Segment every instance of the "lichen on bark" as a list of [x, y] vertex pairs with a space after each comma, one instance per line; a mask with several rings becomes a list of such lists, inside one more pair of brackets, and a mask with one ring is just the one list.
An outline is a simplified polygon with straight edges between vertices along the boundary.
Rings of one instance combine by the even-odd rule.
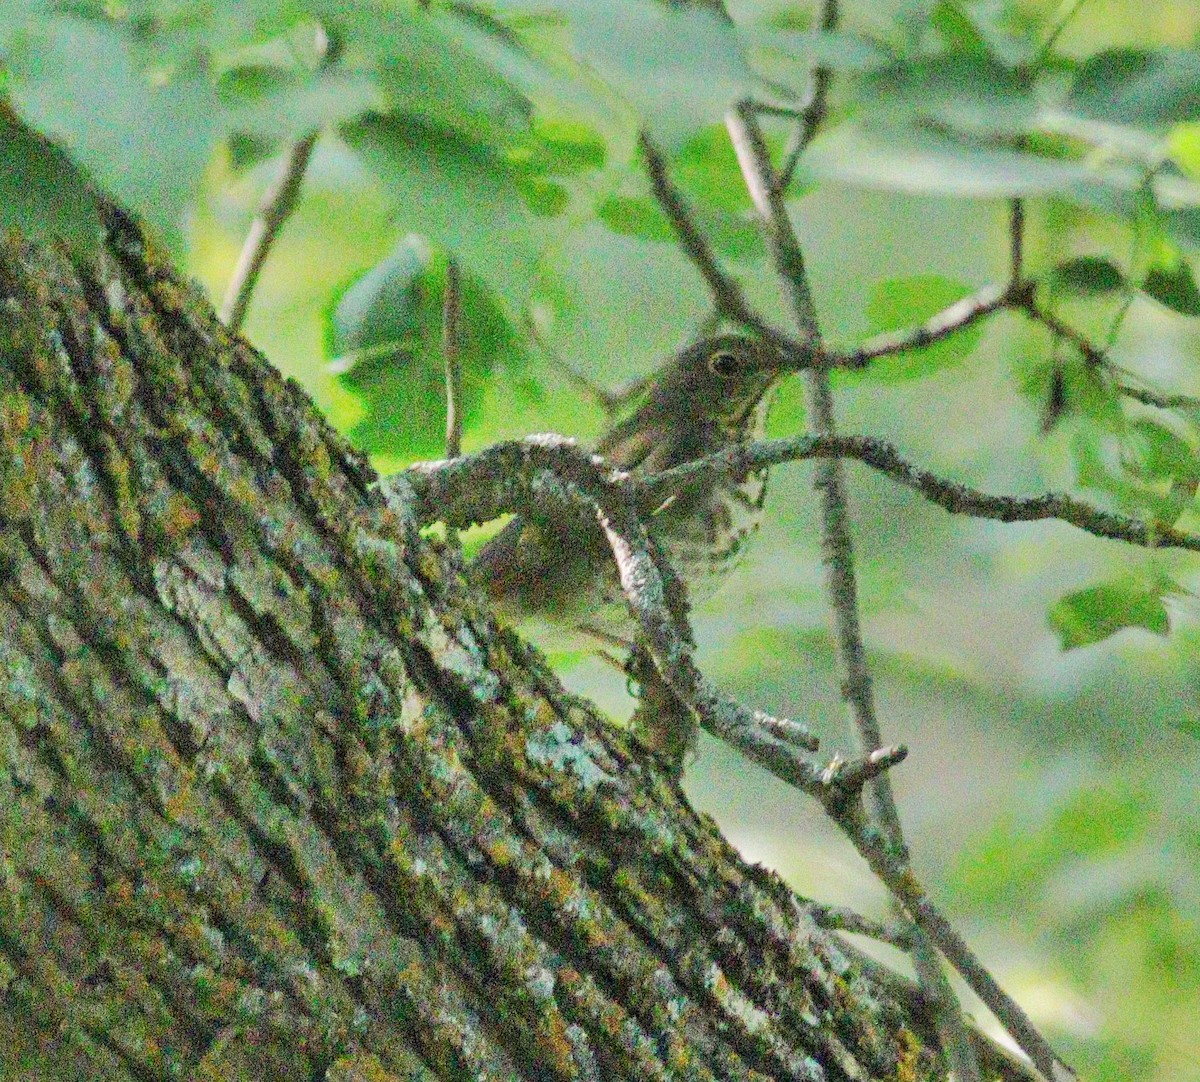
[[181, 280], [128, 216], [102, 202], [105, 238], [94, 264], [10, 237], [0, 250], [0, 825], [0, 993], [32, 1078], [66, 1061], [98, 1078], [703, 1079], [934, 1079], [945, 1073], [915, 998], [802, 918], [774, 875], [745, 864], [645, 753], [559, 685], [535, 653], [496, 623], [465, 581], [454, 558], [374, 492], [372, 471], [261, 356], [222, 327], [199, 292]]

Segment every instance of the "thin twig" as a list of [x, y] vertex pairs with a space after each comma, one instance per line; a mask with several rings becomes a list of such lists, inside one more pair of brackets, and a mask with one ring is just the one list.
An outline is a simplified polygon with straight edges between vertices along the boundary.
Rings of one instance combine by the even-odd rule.
[[755, 116], [753, 103], [741, 102], [726, 116], [726, 123], [751, 198], [760, 215], [771, 255], [804, 340], [815, 346], [819, 345], [820, 336], [803, 257], [787, 215], [781, 192], [775, 189], [768, 148]]
[[912, 946], [912, 924], [907, 921], [878, 921], [869, 919], [846, 907], [793, 899], [796, 910], [802, 915], [810, 918], [820, 928], [832, 931], [841, 931], [865, 936], [906, 951]]
[[[860, 757], [882, 741], [862, 634], [853, 546], [841, 462], [833, 458], [816, 464], [813, 482], [821, 502], [822, 549], [828, 599], [832, 610], [843, 698], [849, 709]], [[765, 139], [752, 110], [743, 104], [726, 119], [746, 184], [763, 222], [776, 270], [789, 297], [797, 325], [819, 348], [820, 333], [802, 252], [783, 200], [783, 187], [774, 173]], [[979, 1082], [981, 1078], [958, 1002], [937, 959], [924, 942], [921, 930], [914, 930], [914, 963], [920, 986], [935, 1008], [940, 1041], [960, 1082]], [[874, 823], [894, 857], [907, 865], [907, 848], [889, 777], [882, 773], [865, 788]], [[812, 369], [804, 373], [809, 423], [818, 436], [836, 437], [836, 421], [829, 369]], [[815, 107], [806, 112], [805, 141], [811, 140], [823, 115], [831, 76], [815, 72], [812, 102]], [[822, 0], [821, 28], [835, 29], [837, 21], [837, 0]]]
[[1075, 16], [1088, 0], [1068, 0], [1067, 3], [1060, 4], [1060, 11], [1065, 9], [1038, 51], [1030, 65], [1031, 71], [1036, 72], [1046, 63], [1058, 39]]
[[875, 360], [909, 350], [929, 346], [999, 311], [1012, 310], [1022, 312], [1032, 321], [1046, 328], [1055, 338], [1071, 345], [1091, 367], [1100, 367], [1107, 363], [1106, 353], [1081, 332], [1067, 324], [1037, 300], [1035, 282], [1016, 278], [1004, 286], [988, 285], [946, 307], [915, 327], [880, 334], [861, 346], [846, 351], [822, 347], [815, 351], [813, 364], [807, 367], [810, 371], [865, 368]]
[[1030, 497], [988, 494], [914, 465], [902, 457], [893, 444], [867, 436], [802, 436], [738, 444], [708, 457], [637, 481], [642, 490], [640, 501], [644, 507], [656, 506], [683, 486], [695, 484], [700, 477], [741, 478], [753, 472], [782, 463], [813, 458], [834, 457], [855, 459], [918, 493], [950, 513], [1010, 523], [1058, 520], [1098, 537], [1150, 548], [1175, 548], [1200, 552], [1200, 536], [1160, 523], [1152, 523], [1102, 510], [1064, 493], [1050, 492]]
[[1098, 368], [1106, 363], [1106, 354], [1092, 343], [1086, 335], [1072, 327], [1038, 302], [1031, 287], [1022, 296], [1015, 299], [1012, 305], [1026, 312], [1030, 319], [1046, 328], [1055, 338], [1065, 341], [1074, 348], [1088, 365]]
[[609, 391], [595, 382], [564, 358], [545, 338], [534, 319], [527, 317], [525, 323], [528, 333], [541, 350], [555, 371], [559, 372], [572, 386], [599, 405], [609, 420], [645, 389], [650, 377], [633, 380], [614, 391]]
[[[462, 316], [461, 277], [456, 260], [451, 256], [447, 262], [443, 302], [442, 345], [446, 399], [445, 455], [449, 460], [461, 455], [463, 422], [462, 413]], [[457, 550], [460, 546], [457, 529], [447, 525], [446, 536], [451, 548]]]
[[446, 458], [457, 458], [461, 454], [462, 434], [462, 367], [461, 362], [462, 326], [461, 278], [456, 260], [450, 257], [447, 262], [443, 309], [442, 344], [446, 390]]
[[1116, 386], [1119, 393], [1143, 404], [1157, 408], [1168, 410], [1182, 409], [1194, 411], [1200, 411], [1200, 397], [1180, 393], [1172, 394], [1163, 393], [1148, 389], [1140, 388], [1125, 383], [1121, 383]]
[[664, 157], [644, 130], [639, 137], [639, 144], [645, 159], [655, 198], [669, 219], [684, 252], [696, 267], [709, 290], [716, 308], [721, 316], [761, 336], [791, 353], [805, 353], [805, 347], [774, 327], [749, 304], [738, 282], [722, 269], [710, 245], [697, 226], [682, 194], [671, 181]]
[[257, 282], [270, 250], [296, 203], [308, 163], [320, 132], [315, 128], [293, 145], [288, 154], [282, 174], [267, 191], [259, 210], [248, 232], [221, 306], [221, 317], [231, 331], [238, 332], [243, 323]]
[[[919, 986], [930, 1007], [940, 1044], [945, 1054], [950, 1070], [950, 1077], [957, 1082], [982, 1082], [983, 1078], [960, 1002], [954, 991], [932, 938], [920, 925], [914, 923], [911, 927], [910, 954]], [[903, 915], [907, 910], [897, 899], [892, 904]]]
[[[843, 698], [849, 708], [860, 756], [881, 743], [882, 737], [876, 714], [871, 678], [862, 636], [852, 538], [840, 460], [833, 458], [816, 464], [813, 481], [821, 502], [822, 549], [828, 595], [832, 611]], [[783, 201], [783, 188], [774, 172], [766, 142], [752, 109], [743, 103], [727, 117], [727, 124], [748, 190], [762, 220], [777, 273], [788, 296], [798, 328], [819, 350], [820, 332], [801, 248]], [[920, 985], [935, 1007], [940, 1040], [961, 1082], [980, 1082], [980, 1076], [958, 1003], [939, 964], [930, 949], [922, 949], [922, 933], [915, 929], [914, 961]], [[865, 789], [874, 822], [891, 855], [907, 865], [907, 848], [888, 776], [881, 773]], [[836, 437], [835, 414], [829, 369], [812, 369], [804, 373], [809, 423], [818, 436]], [[806, 115], [805, 140], [811, 139], [824, 112], [830, 76], [814, 73], [813, 110]], [[823, 0], [821, 24], [825, 30], [837, 27], [837, 0]]]
[[[833, 72], [828, 66], [815, 65], [811, 71], [808, 102], [801, 114], [797, 132], [784, 157], [784, 163], [775, 181], [775, 185], [780, 193], [786, 192], [791, 183], [800, 158], [825, 121], [828, 111], [828, 99], [833, 80]], [[817, 32], [830, 33], [837, 29], [840, 17], [838, 0], [822, 0], [817, 23]]]
[[826, 349], [821, 353], [822, 367], [864, 368], [874, 360], [912, 349], [921, 348], [939, 341], [994, 313], [1012, 306], [1011, 290], [990, 284], [950, 305], [915, 327], [878, 335], [860, 347], [842, 352]]
[[1024, 269], [1025, 213], [1024, 201], [1019, 198], [1013, 198], [1010, 203], [1009, 233], [1010, 251], [1009, 278], [1010, 291], [1018, 288], [1023, 279]]

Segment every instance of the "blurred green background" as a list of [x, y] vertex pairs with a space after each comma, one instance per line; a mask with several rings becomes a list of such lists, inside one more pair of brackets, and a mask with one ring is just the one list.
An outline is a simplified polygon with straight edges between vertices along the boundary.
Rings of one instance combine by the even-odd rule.
[[[848, 467], [866, 633], [885, 739], [910, 745], [911, 756], [893, 775], [917, 871], [974, 947], [1087, 1080], [1200, 1081], [1200, 732], [1196, 557], [1102, 542], [1059, 523], [1012, 525], [956, 519], [853, 463]], [[252, 304], [245, 334], [284, 372], [297, 378], [341, 429], [374, 451], [420, 414], [428, 431], [439, 432], [444, 405], [437, 379], [388, 419], [385, 394], [365, 398], [329, 364], [327, 317], [348, 284], [429, 227], [422, 217], [482, 214], [497, 269], [534, 257], [528, 304], [551, 350], [608, 389], [647, 372], [704, 326], [708, 301], [695, 273], [673, 245], [606, 220], [594, 207], [639, 188], [630, 117], [617, 109], [599, 121], [603, 165], [580, 171], [565, 214], [507, 219], [482, 167], [476, 195], [437, 191], [436, 168], [475, 168], [484, 158], [409, 165], [430, 187], [397, 195], [404, 182], [367, 168], [354, 140], [331, 133], [318, 142], [296, 211], [273, 250]], [[989, 491], [1025, 494], [1078, 486], [1073, 441], [1090, 419], [1069, 414], [1044, 433], [1046, 375], [1063, 356], [1046, 333], [1005, 314], [989, 322], [978, 346], [963, 362], [909, 381], [840, 380], [837, 403], [842, 431], [887, 437], [916, 463]], [[751, 703], [810, 723], [828, 749], [850, 746], [832, 656], [809, 465], [774, 470], [765, 525], [743, 568], [695, 617], [704, 667], [722, 686]], [[1008, 211], [1004, 199], [954, 199], [824, 181], [804, 183], [791, 205], [806, 252], [824, 332], [836, 342], [855, 342], [874, 330], [868, 314], [881, 281], [936, 275], [971, 288], [1004, 278]], [[778, 869], [802, 894], [883, 915], [885, 894], [815, 806], [706, 737], [685, 781], [696, 807], [712, 814], [748, 858]], [[939, 9], [955, 9], [1039, 41], [1068, 14], [1056, 51], [1069, 62], [1114, 46], [1196, 48], [1200, 14], [1195, 2], [1099, 0], [1070, 4], [843, 4], [845, 27], [901, 50], [913, 27], [935, 26]], [[180, 232], [168, 239], [189, 273], [219, 302], [262, 193], [280, 167], [277, 155], [240, 158], [234, 140], [213, 140], [199, 161], [180, 150], [180, 169], [197, 167], [186, 196], [161, 195]], [[502, 274], [486, 277], [518, 340], [477, 382], [466, 447], [546, 429], [591, 438], [603, 427], [603, 413], [537, 348], [520, 337], [522, 308], [503, 297]], [[1063, 595], [1112, 578], [1153, 583], [1170, 578], [1170, 635], [1134, 629], [1064, 652], [1046, 614]], [[1113, 360], [1158, 386], [1200, 395], [1200, 325], [1136, 294], [1114, 344]], [[1027, 261], [1035, 268], [1094, 253], [1124, 264], [1136, 242], [1136, 224], [1052, 196], [1028, 201]], [[631, 709], [622, 678], [593, 658], [562, 657], [563, 679], [620, 718]], [[733, 233], [724, 251], [754, 297], [782, 323], [786, 315], [759, 247]], [[80, 153], [70, 120], [56, 126], [54, 96], [38, 104], [29, 74], [10, 83], [18, 114]], [[1101, 340], [1125, 298], [1106, 296], [1066, 300], [1061, 313]], [[738, 27], [807, 25], [808, 5], [731, 3]], [[800, 387], [786, 386], [772, 416], [776, 435], [804, 430]], [[729, 162], [710, 203], [745, 221]], [[375, 461], [385, 471], [405, 462], [402, 437]], [[850, 92], [835, 94], [835, 120], [862, 106]], [[592, 116], [595, 99], [581, 94], [580, 114]], [[353, 85], [327, 91], [343, 105]], [[718, 146], [703, 168], [729, 155]]]

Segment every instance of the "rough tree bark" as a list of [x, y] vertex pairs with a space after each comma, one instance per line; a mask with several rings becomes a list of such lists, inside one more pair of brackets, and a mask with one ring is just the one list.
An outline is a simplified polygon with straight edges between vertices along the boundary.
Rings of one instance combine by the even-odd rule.
[[55, 250], [10, 239], [0, 252], [0, 819], [0, 996], [28, 1077], [248, 1079], [938, 1079], [945, 1071], [913, 989], [807, 922], [773, 874], [747, 865], [623, 735], [562, 689], [538, 657], [492, 621], [444, 551], [378, 498], [368, 466], [322, 421], [302, 392], [221, 325], [197, 290], [180, 280], [127, 216], [106, 205], [101, 257], [85, 268]]

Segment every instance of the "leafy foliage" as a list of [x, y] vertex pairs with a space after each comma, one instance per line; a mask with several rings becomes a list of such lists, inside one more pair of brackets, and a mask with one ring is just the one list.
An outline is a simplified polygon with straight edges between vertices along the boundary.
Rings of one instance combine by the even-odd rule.
[[1051, 626], [1059, 636], [1064, 650], [1099, 642], [1125, 628], [1140, 628], [1162, 635], [1169, 631], [1169, 622], [1162, 591], [1139, 583], [1118, 580], [1093, 586], [1067, 595], [1053, 606], [1049, 615]]
[[[444, 444], [443, 297], [446, 278], [446, 256], [436, 256], [418, 237], [408, 236], [392, 254], [346, 287], [328, 316], [328, 351], [343, 383], [364, 402], [365, 416], [350, 432], [358, 446], [379, 454], [423, 453], [435, 456]], [[484, 288], [469, 276], [462, 286], [463, 336], [461, 351], [463, 421], [470, 424], [480, 404], [484, 386], [496, 367], [518, 370], [524, 362], [524, 351]]]

